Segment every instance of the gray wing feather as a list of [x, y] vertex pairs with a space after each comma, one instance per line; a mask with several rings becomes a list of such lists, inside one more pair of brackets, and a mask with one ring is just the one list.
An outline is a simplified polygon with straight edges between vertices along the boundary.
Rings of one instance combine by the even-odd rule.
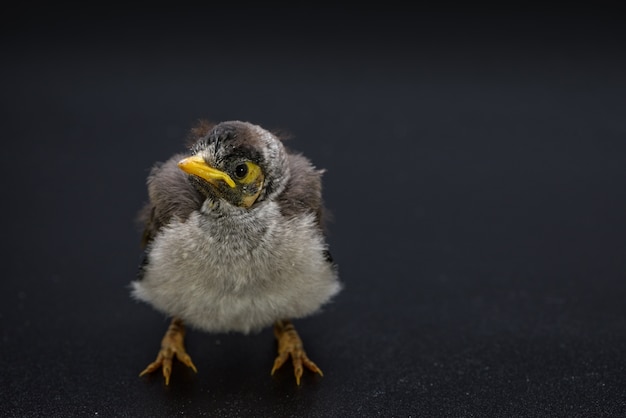
[[188, 182], [188, 175], [178, 168], [177, 163], [187, 155], [177, 154], [164, 163], [156, 164], [152, 169], [148, 177], [147, 182], [149, 201], [140, 211], [139, 218], [145, 227], [142, 238], [142, 246], [147, 246], [159, 230], [174, 217], [185, 221], [193, 211], [199, 209], [202, 203], [202, 198], [199, 192]]
[[[316, 218], [320, 232], [323, 236], [327, 235], [326, 225], [329, 215], [325, 207], [322, 196], [322, 177], [324, 170], [316, 169], [312, 164], [309, 159], [298, 153], [289, 152], [289, 165], [291, 174], [290, 179], [285, 189], [278, 198], [283, 216], [290, 217], [307, 212], [314, 214]], [[332, 256], [328, 250], [325, 255], [328, 261], [332, 263]]]

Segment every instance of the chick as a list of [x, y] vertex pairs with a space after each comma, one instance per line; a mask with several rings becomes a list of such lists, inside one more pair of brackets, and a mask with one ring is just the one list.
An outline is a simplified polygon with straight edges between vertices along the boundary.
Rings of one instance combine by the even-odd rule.
[[240, 121], [226, 121], [214, 126], [205, 121], [192, 130], [193, 145], [188, 153], [178, 154], [152, 168], [147, 180], [149, 201], [141, 211], [140, 218], [145, 225], [142, 242], [145, 250], [138, 278], [131, 283], [133, 297], [149, 304], [172, 319], [156, 359], [141, 372], [140, 376], [161, 369], [167, 386], [169, 382], [174, 357], [197, 372], [184, 346], [185, 326], [209, 332], [255, 332], [272, 325], [278, 344], [278, 353], [271, 371], [272, 375], [291, 356], [296, 382], [299, 386], [304, 367], [322, 375], [320, 368], [307, 357], [302, 342], [291, 321], [316, 313], [342, 289], [337, 267], [330, 254], [325, 236], [321, 178], [323, 171], [316, 169], [306, 157], [286, 149], [279, 137], [256, 125]]

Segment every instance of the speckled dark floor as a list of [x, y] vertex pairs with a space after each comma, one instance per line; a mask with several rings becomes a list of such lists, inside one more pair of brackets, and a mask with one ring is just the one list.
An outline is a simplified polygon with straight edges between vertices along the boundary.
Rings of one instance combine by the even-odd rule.
[[[3, 275], [0, 286], [0, 416], [51, 416], [516, 416], [624, 416], [626, 412], [626, 68], [624, 25], [617, 14], [562, 10], [554, 13], [385, 12], [339, 9], [241, 12], [209, 8], [190, 13], [101, 10], [97, 13], [41, 10], [5, 16], [1, 39], [3, 63], [0, 69], [2, 149], [0, 153]], [[330, 243], [346, 288], [321, 314], [296, 322], [310, 355], [326, 373], [322, 379], [307, 373], [297, 388], [289, 368], [269, 376], [276, 348], [271, 329], [252, 336], [189, 333], [186, 345], [200, 372], [196, 375], [176, 364], [170, 388], [157, 376], [139, 379], [138, 372], [154, 357], [168, 320], [128, 296], [139, 258], [139, 233], [133, 218], [146, 197], [144, 183], [150, 165], [182, 149], [186, 132], [199, 118], [245, 120], [293, 133], [290, 145], [308, 155], [325, 173], [325, 198], [333, 214]]]

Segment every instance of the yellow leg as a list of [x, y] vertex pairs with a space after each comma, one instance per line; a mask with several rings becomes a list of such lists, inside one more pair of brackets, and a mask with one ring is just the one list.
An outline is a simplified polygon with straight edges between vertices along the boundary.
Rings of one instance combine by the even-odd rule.
[[162, 367], [162, 372], [165, 379], [165, 384], [168, 386], [172, 368], [172, 364], [174, 356], [180, 361], [197, 372], [197, 370], [190, 357], [186, 352], [184, 345], [185, 328], [182, 321], [177, 318], [173, 318], [171, 323], [161, 342], [161, 348], [155, 361], [151, 363], [141, 372], [139, 376], [154, 372]]
[[274, 325], [274, 334], [278, 342], [278, 355], [275, 360], [271, 373], [273, 375], [285, 362], [290, 355], [291, 357], [297, 384], [300, 385], [300, 380], [303, 373], [303, 365], [310, 370], [323, 376], [322, 372], [316, 364], [308, 358], [303, 348], [303, 344], [301, 339], [290, 321], [277, 321]]

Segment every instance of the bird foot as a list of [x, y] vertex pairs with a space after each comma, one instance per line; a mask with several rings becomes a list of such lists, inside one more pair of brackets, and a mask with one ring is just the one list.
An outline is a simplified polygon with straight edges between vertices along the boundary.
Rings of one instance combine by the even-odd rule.
[[161, 342], [161, 348], [155, 361], [149, 364], [139, 375], [140, 377], [153, 372], [161, 368], [165, 381], [168, 386], [172, 368], [172, 364], [174, 356], [181, 362], [188, 366], [195, 372], [198, 372], [190, 357], [185, 350], [184, 345], [185, 327], [180, 319], [174, 318]]
[[274, 326], [274, 334], [278, 342], [278, 355], [275, 360], [271, 373], [273, 375], [285, 362], [290, 355], [291, 357], [297, 385], [300, 385], [300, 380], [303, 373], [303, 365], [310, 370], [323, 376], [322, 372], [316, 364], [308, 358], [303, 348], [303, 344], [301, 339], [290, 321], [277, 321]]

